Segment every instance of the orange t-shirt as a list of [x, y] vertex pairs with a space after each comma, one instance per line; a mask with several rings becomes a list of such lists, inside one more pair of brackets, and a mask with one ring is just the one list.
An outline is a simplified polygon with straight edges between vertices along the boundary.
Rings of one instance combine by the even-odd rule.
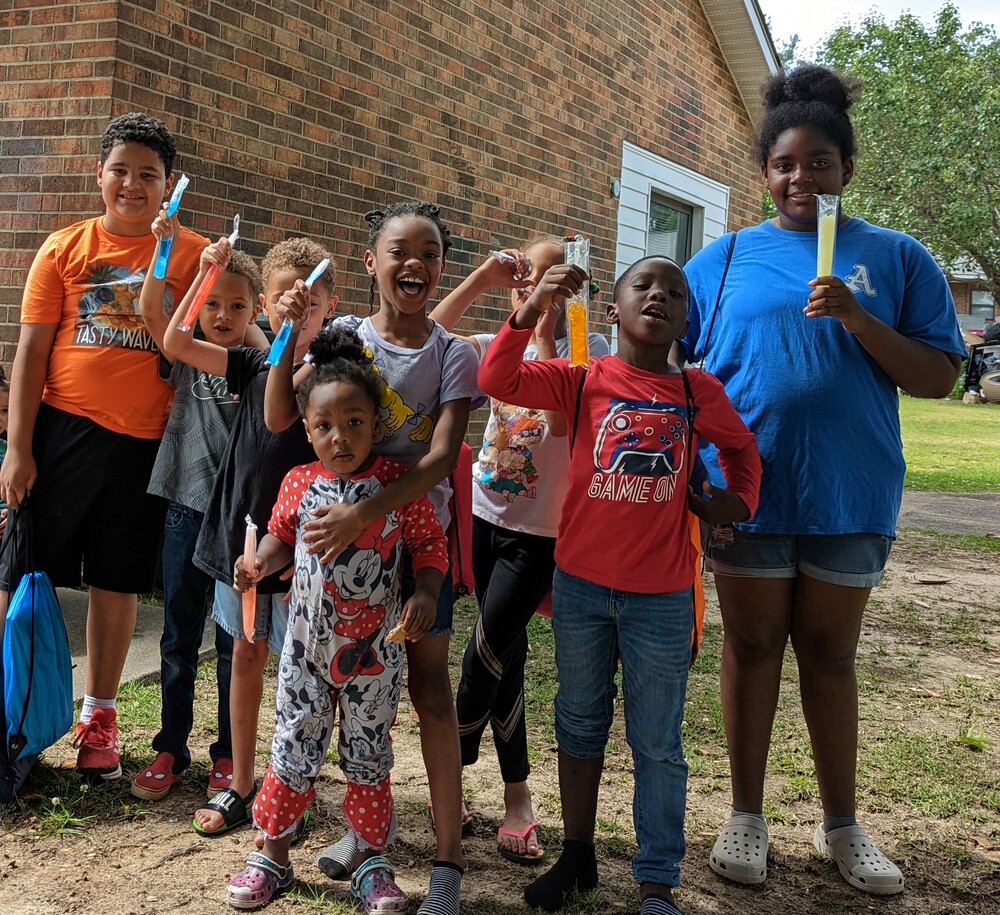
[[[112, 235], [103, 228], [101, 216], [56, 231], [41, 245], [29, 272], [22, 301], [21, 322], [28, 324], [58, 324], [42, 400], [55, 408], [88, 418], [109, 430], [143, 439], [161, 438], [174, 396], [171, 387], [157, 375], [158, 350], [140, 315], [139, 295], [156, 243], [154, 236], [126, 237]], [[171, 251], [164, 302], [165, 310], [172, 312], [196, 277], [200, 255], [209, 240], [183, 227]]]

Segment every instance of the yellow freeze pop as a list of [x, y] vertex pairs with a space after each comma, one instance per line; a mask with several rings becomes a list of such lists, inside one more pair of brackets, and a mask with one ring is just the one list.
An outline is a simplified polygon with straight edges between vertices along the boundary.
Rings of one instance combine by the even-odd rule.
[[[589, 288], [585, 285], [581, 293], [568, 301], [566, 308], [566, 315], [568, 327], [570, 366], [585, 366], [589, 364], [588, 311]], [[565, 263], [580, 266], [589, 276], [589, 254], [590, 240], [578, 235], [565, 237]]]
[[817, 259], [817, 276], [826, 276], [833, 275], [833, 267], [839, 205], [839, 195], [817, 195], [817, 226], [818, 236]]

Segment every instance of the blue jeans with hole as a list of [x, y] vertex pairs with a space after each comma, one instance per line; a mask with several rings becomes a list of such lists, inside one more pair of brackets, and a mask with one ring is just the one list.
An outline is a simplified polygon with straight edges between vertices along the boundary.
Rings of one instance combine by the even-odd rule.
[[677, 886], [680, 881], [680, 864], [685, 852], [684, 824], [688, 769], [683, 752], [681, 736], [694, 618], [692, 589], [663, 594], [640, 594], [609, 589], [556, 569], [553, 586], [552, 615], [559, 685], [555, 703], [555, 728], [559, 749], [575, 758], [590, 759], [604, 755], [614, 714], [615, 674], [621, 661], [626, 736], [633, 754], [634, 772], [633, 819], [639, 850], [632, 863], [635, 880]]
[[[190, 765], [191, 758], [187, 743], [193, 724], [193, 706], [198, 658], [210, 601], [214, 593], [214, 580], [195, 566], [192, 562], [203, 514], [171, 501], [167, 509], [162, 552], [162, 564], [164, 591], [164, 628], [160, 643], [162, 704], [161, 709], [161, 729], [152, 742], [154, 751], [171, 753], [175, 759], [175, 771], [180, 773]], [[209, 750], [212, 760], [231, 756], [229, 693], [233, 644], [231, 635], [216, 626], [218, 709], [218, 737]]]

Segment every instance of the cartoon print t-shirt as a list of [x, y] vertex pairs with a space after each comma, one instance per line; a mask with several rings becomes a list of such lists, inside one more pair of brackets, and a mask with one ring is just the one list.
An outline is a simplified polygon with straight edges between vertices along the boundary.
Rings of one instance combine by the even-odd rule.
[[[477, 385], [478, 359], [473, 348], [463, 341], [455, 340], [436, 323], [423, 347], [416, 349], [404, 348], [382, 340], [369, 319], [347, 314], [335, 321], [356, 332], [369, 352], [383, 386], [374, 450], [407, 466], [411, 466], [428, 451], [434, 427], [443, 404], [454, 400], [471, 399], [473, 409], [484, 401]], [[452, 489], [446, 478], [432, 488], [428, 495], [443, 528], [447, 530], [450, 520], [448, 505]]]
[[[544, 411], [520, 407], [492, 399], [483, 443], [473, 470], [473, 512], [475, 516], [506, 529], [538, 536], [556, 537], [561, 509], [569, 483], [569, 438], [551, 436]], [[589, 344], [592, 357], [599, 358], [609, 353], [607, 341], [600, 334], [590, 333]], [[496, 334], [476, 334], [482, 359]], [[568, 357], [568, 337], [556, 341], [557, 357]], [[538, 358], [538, 348], [532, 344], [527, 347], [523, 358], [530, 361]]]
[[[101, 216], [59, 230], [48, 237], [35, 257], [26, 282], [21, 309], [21, 323], [58, 325], [42, 400], [58, 409], [88, 418], [110, 430], [140, 438], [157, 439], [163, 434], [174, 392], [158, 375], [156, 346], [140, 315], [139, 293], [156, 243], [154, 236], [124, 237], [112, 235], [103, 228]], [[163, 309], [169, 314], [184, 295], [197, 272], [200, 255], [208, 240], [183, 227], [171, 251]]]
[[175, 399], [151, 475], [148, 492], [185, 506], [203, 514], [207, 511], [213, 487], [239, 406], [239, 397], [230, 391], [225, 377], [212, 375], [179, 361], [171, 366], [164, 360], [169, 376], [169, 382], [175, 390]]

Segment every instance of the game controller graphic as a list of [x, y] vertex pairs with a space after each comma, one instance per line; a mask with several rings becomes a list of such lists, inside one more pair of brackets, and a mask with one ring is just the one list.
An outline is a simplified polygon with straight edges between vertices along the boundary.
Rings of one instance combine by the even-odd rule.
[[610, 408], [600, 426], [594, 448], [595, 465], [601, 470], [610, 473], [625, 473], [644, 476], [667, 476], [679, 473], [683, 466], [686, 434], [686, 423], [677, 407], [638, 401], [612, 401]]

